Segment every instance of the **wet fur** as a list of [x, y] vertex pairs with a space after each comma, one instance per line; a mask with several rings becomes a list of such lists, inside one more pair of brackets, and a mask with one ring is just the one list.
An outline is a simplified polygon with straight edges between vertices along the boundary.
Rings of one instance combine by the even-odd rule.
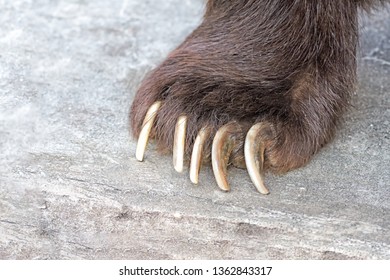
[[[323, 146], [331, 140], [343, 113], [347, 107], [356, 83], [356, 51], [358, 39], [358, 8], [369, 9], [386, 1], [345, 0], [341, 1], [325, 0], [318, 1], [304, 0], [252, 0], [238, 1], [208, 0], [203, 23], [154, 70], [144, 79], [136, 95], [131, 108], [130, 119], [133, 135], [138, 138], [146, 111], [157, 100], [163, 101], [152, 133], [160, 149], [168, 151], [172, 149], [175, 124], [179, 115], [188, 115], [187, 140], [187, 155], [191, 150], [192, 144], [199, 130], [206, 124], [212, 127], [214, 132], [224, 124], [233, 121], [241, 124], [241, 131], [235, 134], [239, 145], [235, 153], [237, 158], [242, 158], [243, 137], [250, 126], [260, 121], [268, 123], [268, 130], [262, 134], [266, 144], [266, 165], [275, 172], [284, 172], [302, 166]], [[213, 137], [206, 143], [209, 149]]]

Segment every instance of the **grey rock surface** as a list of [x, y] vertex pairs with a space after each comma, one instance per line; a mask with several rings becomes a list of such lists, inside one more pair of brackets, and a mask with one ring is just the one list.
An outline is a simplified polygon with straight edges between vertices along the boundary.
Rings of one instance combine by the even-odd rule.
[[345, 117], [345, 123], [332, 143], [326, 147], [305, 167], [282, 176], [267, 174], [266, 180], [271, 192], [270, 196], [262, 196], [256, 192], [245, 170], [229, 169], [232, 191], [226, 194], [218, 190], [210, 168], [201, 170], [199, 187], [191, 185], [187, 173], [177, 174], [171, 165], [171, 157], [158, 155], [151, 145], [142, 164], [134, 159], [136, 142], [129, 135], [127, 118], [129, 106], [142, 77], [162, 60], [200, 22], [204, 3], [200, 0], [178, 0], [156, 1], [126, 0], [122, 1], [42, 0], [0, 1], [0, 259], [230, 259], [234, 258], [245, 259], [390, 259], [390, 13], [386, 11], [375, 12], [370, 18], [363, 17], [361, 48], [359, 55], [359, 89], [353, 99], [354, 106]]

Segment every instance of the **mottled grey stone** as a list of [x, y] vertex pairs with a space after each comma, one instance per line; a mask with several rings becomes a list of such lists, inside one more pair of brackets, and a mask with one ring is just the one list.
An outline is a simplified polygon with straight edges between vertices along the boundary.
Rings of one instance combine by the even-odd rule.
[[129, 135], [127, 118], [129, 106], [142, 76], [159, 62], [200, 22], [204, 3], [200, 0], [178, 0], [156, 1], [127, 0], [123, 1], [43, 0], [0, 1], [0, 259], [179, 259], [235, 258], [246, 259], [260, 258], [279, 259], [390, 259], [390, 19], [388, 10], [376, 12], [369, 18], [363, 17], [361, 48], [359, 55], [359, 89], [353, 99], [354, 106], [346, 116], [335, 140], [327, 146], [305, 167], [282, 176], [267, 174], [266, 180], [271, 192], [270, 196], [262, 196], [256, 192], [245, 170], [229, 169], [232, 191], [226, 194], [218, 190], [210, 168], [203, 168], [199, 186], [192, 186], [187, 174], [177, 174], [171, 164], [171, 157], [157, 155], [152, 146], [148, 149], [144, 163], [137, 162], [134, 157], [136, 143]]

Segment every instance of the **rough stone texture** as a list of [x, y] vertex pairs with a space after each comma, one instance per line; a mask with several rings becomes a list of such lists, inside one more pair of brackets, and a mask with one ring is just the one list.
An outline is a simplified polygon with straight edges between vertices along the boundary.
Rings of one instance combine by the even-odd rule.
[[362, 21], [363, 28], [359, 65], [360, 87], [353, 101], [355, 106], [346, 117], [346, 121], [334, 142], [323, 149], [308, 166], [283, 176], [268, 174], [266, 178], [272, 194], [264, 197], [256, 192], [245, 170], [231, 169], [229, 173], [232, 191], [226, 194], [218, 190], [209, 167], [202, 170], [200, 186], [191, 185], [187, 174], [176, 174], [169, 156], [159, 156], [150, 146], [145, 163], [139, 163], [134, 159], [135, 141], [129, 137], [127, 119], [128, 109], [136, 88], [144, 74], [153, 67], [200, 22], [203, 6], [202, 0], [128, 1], [38, 0], [0, 0], [0, 259], [156, 259], [257, 258], [280, 259], [390, 259], [390, 39], [390, 12], [380, 11]]

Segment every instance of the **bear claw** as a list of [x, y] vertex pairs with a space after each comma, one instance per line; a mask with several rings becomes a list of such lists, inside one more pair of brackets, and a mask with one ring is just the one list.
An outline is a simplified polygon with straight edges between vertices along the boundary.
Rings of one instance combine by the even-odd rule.
[[173, 164], [176, 171], [180, 173], [183, 171], [184, 164], [185, 142], [186, 135], [187, 117], [185, 116], [180, 116], [177, 121], [175, 128], [174, 142], [173, 149]]
[[157, 101], [149, 108], [147, 112], [142, 125], [142, 129], [139, 136], [136, 151], [136, 159], [139, 161], [143, 161], [146, 148], [149, 138], [150, 132], [156, 117], [157, 112], [161, 105], [161, 101]]
[[[231, 122], [218, 129], [213, 139], [211, 151], [211, 160], [213, 172], [218, 186], [222, 191], [230, 191], [230, 187], [227, 180], [227, 168], [233, 151], [239, 143], [235, 134], [241, 132], [240, 125], [236, 122]], [[246, 136], [244, 146], [244, 154], [246, 167], [253, 183], [261, 194], [270, 194], [264, 183], [264, 168], [263, 170], [265, 145], [261, 135], [262, 130], [266, 127], [266, 123], [260, 122], [251, 127]], [[173, 153], [173, 163], [174, 167], [177, 172], [182, 172], [184, 168], [185, 145], [187, 121], [187, 116], [181, 114], [176, 123], [174, 136]], [[192, 151], [190, 163], [190, 179], [192, 183], [198, 184], [199, 180], [199, 175], [205, 143], [211, 134], [211, 128], [205, 125], [199, 132], [195, 140]], [[142, 128], [138, 140], [136, 151], [136, 160], [143, 161], [146, 148], [153, 125], [158, 111], [162, 105], [161, 101], [157, 101], [150, 106], [143, 121]]]
[[203, 150], [205, 143], [205, 142], [210, 135], [211, 131], [210, 127], [204, 126], [199, 132], [195, 140], [192, 152], [190, 164], [190, 179], [192, 183], [197, 184], [198, 184], [199, 180], [199, 173], [201, 165], [202, 159]]

